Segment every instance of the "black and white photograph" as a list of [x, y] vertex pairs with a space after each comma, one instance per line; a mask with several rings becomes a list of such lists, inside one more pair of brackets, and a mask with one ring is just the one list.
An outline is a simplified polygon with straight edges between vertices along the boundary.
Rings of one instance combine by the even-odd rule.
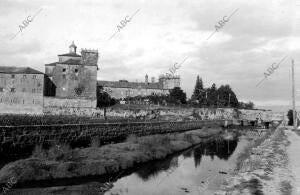
[[0, 0], [0, 195], [300, 195], [300, 0], [116, 0]]

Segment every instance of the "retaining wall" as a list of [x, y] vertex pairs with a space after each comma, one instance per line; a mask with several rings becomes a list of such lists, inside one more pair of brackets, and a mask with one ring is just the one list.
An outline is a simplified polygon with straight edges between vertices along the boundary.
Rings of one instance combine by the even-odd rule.
[[224, 124], [224, 120], [204, 120], [202, 121], [168, 122], [143, 122], [121, 123], [84, 124], [78, 125], [69, 124], [71, 125], [46, 125], [24, 126], [1, 126], [0, 139], [0, 152], [3, 147], [33, 145], [53, 142], [66, 143], [81, 141], [86, 141], [90, 142], [93, 138], [98, 137], [100, 142], [104, 142], [116, 140], [125, 139], [129, 135], [134, 134], [132, 135], [142, 136], [154, 134], [160, 134], [178, 132], [199, 129], [205, 126], [219, 125], [220, 126]]

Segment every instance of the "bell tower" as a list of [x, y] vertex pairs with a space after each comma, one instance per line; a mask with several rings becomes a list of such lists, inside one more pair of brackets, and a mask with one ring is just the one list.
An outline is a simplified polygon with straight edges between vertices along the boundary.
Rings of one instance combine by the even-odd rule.
[[69, 47], [69, 53], [72, 54], [76, 54], [76, 51], [77, 47], [74, 43], [74, 41], [72, 41], [72, 43]]

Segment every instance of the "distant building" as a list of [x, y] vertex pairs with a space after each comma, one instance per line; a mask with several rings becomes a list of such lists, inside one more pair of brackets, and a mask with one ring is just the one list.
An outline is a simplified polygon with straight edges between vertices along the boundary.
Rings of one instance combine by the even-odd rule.
[[43, 110], [43, 97], [44, 79], [44, 75], [43, 73], [28, 67], [18, 67], [0, 66], [0, 107], [1, 113], [8, 113], [12, 114], [16, 113], [19, 114], [26, 113], [37, 114], [41, 114]]
[[111, 81], [103, 81], [99, 80], [98, 82], [98, 86], [102, 86], [106, 92], [110, 94], [111, 97], [118, 99], [124, 98], [126, 97], [145, 96], [157, 94], [157, 95], [168, 94], [170, 89], [172, 89], [175, 87], [180, 87], [180, 76], [162, 75], [159, 76], [159, 81], [155, 83], [155, 78], [153, 77], [151, 78], [151, 82], [148, 81], [148, 75], [146, 75], [145, 78], [145, 82], [128, 82], [127, 80]]
[[76, 53], [76, 46], [73, 41], [69, 48], [69, 53], [65, 54], [58, 55], [58, 62], [51, 63], [49, 64], [45, 64], [45, 72], [46, 76], [45, 85], [45, 96], [54, 96], [60, 98], [83, 98], [96, 99], [97, 73], [98, 67], [97, 63], [98, 59], [98, 51], [94, 50], [82, 49], [80, 55]]

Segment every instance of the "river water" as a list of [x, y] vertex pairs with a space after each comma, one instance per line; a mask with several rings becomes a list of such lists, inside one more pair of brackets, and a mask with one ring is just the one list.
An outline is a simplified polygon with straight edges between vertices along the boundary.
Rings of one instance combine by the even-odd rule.
[[105, 193], [105, 195], [120, 194], [141, 195], [150, 195], [154, 194], [165, 195], [169, 194], [172, 195], [193, 194], [212, 194], [217, 191], [224, 180], [230, 174], [228, 174], [235, 166], [238, 153], [247, 145], [248, 141], [242, 138], [230, 141], [212, 142], [204, 145], [200, 145], [190, 149], [180, 154], [167, 158], [162, 161], [158, 161], [146, 164], [131, 174], [118, 179], [110, 190]]
[[[195, 195], [203, 194], [207, 195], [212, 194], [219, 189], [225, 178], [229, 177], [229, 173], [235, 166], [238, 155], [248, 143], [249, 141], [241, 137], [234, 140], [216, 140], [203, 144], [198, 145], [185, 151], [168, 157], [164, 159], [143, 164], [129, 171], [120, 173], [111, 178], [98, 178], [86, 179], [74, 182], [66, 180], [57, 182], [34, 186], [23, 186], [16, 189], [12, 189], [6, 194], [67, 194], [78, 195], [84, 194], [127, 195], [177, 195], [188, 194]], [[109, 180], [113, 182], [106, 186], [102, 185]]]

